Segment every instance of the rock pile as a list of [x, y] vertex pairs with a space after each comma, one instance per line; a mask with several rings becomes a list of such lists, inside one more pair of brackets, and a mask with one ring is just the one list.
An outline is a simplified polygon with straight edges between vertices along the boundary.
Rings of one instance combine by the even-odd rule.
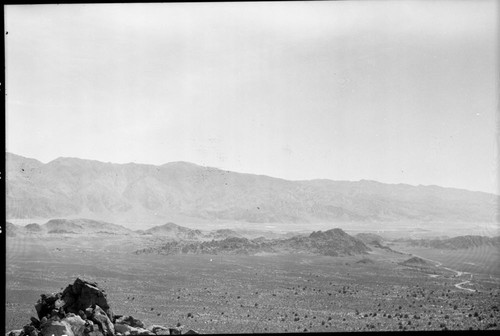
[[[106, 293], [94, 283], [77, 278], [73, 284], [67, 286], [61, 293], [43, 294], [35, 305], [38, 317], [31, 317], [31, 323], [26, 325], [21, 329], [8, 332], [5, 336], [117, 336], [140, 335], [180, 335], [183, 327], [174, 327], [170, 328], [154, 325], [146, 328], [143, 322], [130, 316], [114, 315], [108, 303]], [[198, 334], [194, 331], [190, 330], [184, 334]]]

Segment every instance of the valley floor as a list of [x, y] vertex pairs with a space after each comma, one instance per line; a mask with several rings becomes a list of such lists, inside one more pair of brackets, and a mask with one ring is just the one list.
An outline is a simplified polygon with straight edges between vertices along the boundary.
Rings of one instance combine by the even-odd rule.
[[7, 254], [6, 331], [20, 328], [29, 321], [30, 316], [36, 316], [34, 305], [42, 293], [58, 292], [79, 277], [97, 282], [107, 293], [109, 303], [116, 314], [132, 315], [149, 325], [154, 324], [174, 326], [178, 323], [202, 333], [229, 333], [322, 331], [399, 330], [497, 329], [500, 315], [498, 308], [500, 288], [497, 260], [486, 260], [487, 266], [478, 265], [478, 256], [461, 256], [462, 264], [476, 264], [472, 268], [462, 270], [456, 262], [425, 250], [410, 250], [402, 244], [390, 247], [435, 261], [433, 267], [412, 267], [399, 264], [411, 256], [376, 248], [367, 256], [335, 257], [304, 255], [271, 255], [249, 256], [219, 255], [188, 255], [168, 256], [152, 254], [137, 255], [132, 252], [153, 242], [122, 236], [97, 236], [89, 237], [55, 236], [42, 238], [28, 237], [7, 238]]

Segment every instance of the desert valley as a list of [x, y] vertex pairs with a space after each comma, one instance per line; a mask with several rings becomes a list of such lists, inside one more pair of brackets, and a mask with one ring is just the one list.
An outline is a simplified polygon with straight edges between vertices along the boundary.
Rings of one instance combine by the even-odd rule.
[[[131, 315], [148, 325], [185, 326], [200, 333], [214, 333], [439, 330], [498, 329], [500, 282], [499, 254], [500, 240], [496, 225], [496, 195], [430, 186], [389, 185], [376, 182], [293, 181], [230, 172], [183, 163], [154, 166], [130, 164], [121, 165], [76, 159], [59, 159], [47, 164], [8, 153], [7, 209], [11, 219], [7, 221], [7, 273], [6, 332], [21, 328], [36, 312], [33, 306], [42, 293], [55, 293], [79, 278], [94, 282], [105, 290], [115, 313]], [[148, 220], [133, 222], [120, 220], [139, 216]]]
[[210, 334], [447, 331], [500, 331], [500, 205], [498, 119], [499, 1], [281, 1], [39, 4], [4, 5], [5, 78], [0, 82], [5, 98], [5, 166], [0, 175], [5, 187], [5, 222], [0, 228], [6, 246], [5, 336], [144, 336]]

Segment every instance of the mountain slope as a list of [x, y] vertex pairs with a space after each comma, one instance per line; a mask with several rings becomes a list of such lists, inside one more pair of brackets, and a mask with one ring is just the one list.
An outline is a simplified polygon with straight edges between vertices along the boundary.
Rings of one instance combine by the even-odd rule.
[[24, 218], [85, 217], [121, 223], [125, 219], [135, 222], [145, 222], [164, 223], [171, 219], [181, 223], [199, 220], [210, 221], [233, 221], [251, 223], [306, 223], [355, 221], [366, 222], [414, 221], [429, 222], [495, 222], [500, 197], [492, 194], [431, 186], [392, 185], [369, 181], [350, 182], [325, 180], [291, 181], [265, 176], [237, 173], [181, 162], [170, 163], [159, 166], [140, 164], [116, 164], [71, 158], [60, 158], [45, 164], [38, 161], [8, 153], [6, 158], [7, 174], [7, 219]]

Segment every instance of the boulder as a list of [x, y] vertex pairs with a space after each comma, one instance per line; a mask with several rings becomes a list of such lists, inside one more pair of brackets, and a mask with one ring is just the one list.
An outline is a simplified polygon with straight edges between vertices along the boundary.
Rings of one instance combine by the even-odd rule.
[[124, 334], [131, 331], [133, 327], [129, 326], [131, 325], [120, 323], [116, 323], [114, 324], [115, 332], [117, 333]]
[[198, 332], [191, 329], [189, 330], [184, 334], [187, 335], [199, 334]]
[[144, 323], [141, 321], [132, 317], [133, 316], [123, 316], [117, 319], [116, 319], [115, 323], [126, 324], [132, 327], [135, 327], [144, 328]]
[[35, 309], [36, 309], [39, 320], [40, 319], [45, 316], [50, 315], [52, 311], [55, 307], [55, 301], [59, 299], [60, 294], [56, 294], [55, 293], [51, 294], [42, 294], [40, 298], [35, 305]]
[[36, 329], [33, 325], [29, 324], [28, 324], [23, 327], [23, 333], [26, 335], [28, 335], [34, 331], [36, 331]]
[[41, 328], [40, 327], [40, 322], [37, 318], [33, 317], [31, 317], [30, 320], [31, 320], [31, 324], [37, 329]]
[[90, 318], [94, 323], [98, 325], [103, 334], [107, 336], [114, 336], [115, 334], [114, 326], [113, 324], [104, 310], [99, 307], [101, 306], [96, 305]]
[[169, 328], [168, 328], [161, 326], [157, 325], [153, 325], [147, 329], [151, 330], [150, 331], [157, 335], [170, 335], [170, 333]]
[[182, 331], [182, 327], [176, 327], [172, 328], [169, 328], [170, 335], [181, 335]]
[[19, 336], [23, 330], [24, 329], [21, 329], [17, 330], [13, 330], [7, 333], [6, 332], [6, 336]]
[[66, 321], [49, 320], [47, 323], [45, 323], [41, 331], [41, 336], [64, 336], [62, 335], [71, 336], [75, 336], [68, 322]]
[[83, 311], [88, 308], [97, 305], [103, 310], [110, 319], [114, 318], [107, 300], [107, 297], [104, 291], [98, 287], [96, 283], [82, 280], [77, 278], [73, 284], [68, 286], [62, 293], [62, 299], [64, 302], [64, 307], [65, 311], [77, 314], [81, 310]]
[[70, 313], [61, 321], [63, 322], [67, 322], [70, 326], [73, 333], [77, 336], [83, 335], [85, 329], [86, 323], [80, 316]]
[[97, 330], [93, 330], [95, 331], [91, 331], [85, 334], [85, 336], [104, 336], [104, 335], [101, 331]]
[[[92, 320], [84, 320], [85, 322], [85, 331], [87, 332], [94, 331], [94, 322], [93, 324]], [[98, 326], [97, 325], [96, 330], [98, 330]]]
[[77, 314], [81, 311], [84, 311], [88, 308], [97, 305], [103, 309], [110, 319], [112, 319], [113, 315], [108, 303], [105, 292], [98, 287], [96, 283], [83, 280], [77, 278], [73, 284], [66, 287], [63, 292], [51, 294], [42, 294], [35, 306], [39, 319], [45, 316], [53, 316], [57, 313], [63, 318], [65, 313], [73, 313]]
[[138, 327], [133, 327], [127, 324], [117, 323], [115, 323], [115, 332], [118, 333], [125, 335], [156, 335], [155, 333], [147, 329], [142, 328]]
[[92, 316], [93, 312], [93, 308], [90, 307], [90, 308], [85, 309], [85, 313], [84, 311], [86, 318], [90, 318]]
[[158, 330], [155, 332], [153, 333], [156, 335], [163, 336], [170, 335], [170, 331], [168, 329], [166, 330]]
[[146, 329], [142, 328], [138, 328], [130, 327], [133, 329], [130, 331], [130, 335], [154, 335], [156, 334]]

